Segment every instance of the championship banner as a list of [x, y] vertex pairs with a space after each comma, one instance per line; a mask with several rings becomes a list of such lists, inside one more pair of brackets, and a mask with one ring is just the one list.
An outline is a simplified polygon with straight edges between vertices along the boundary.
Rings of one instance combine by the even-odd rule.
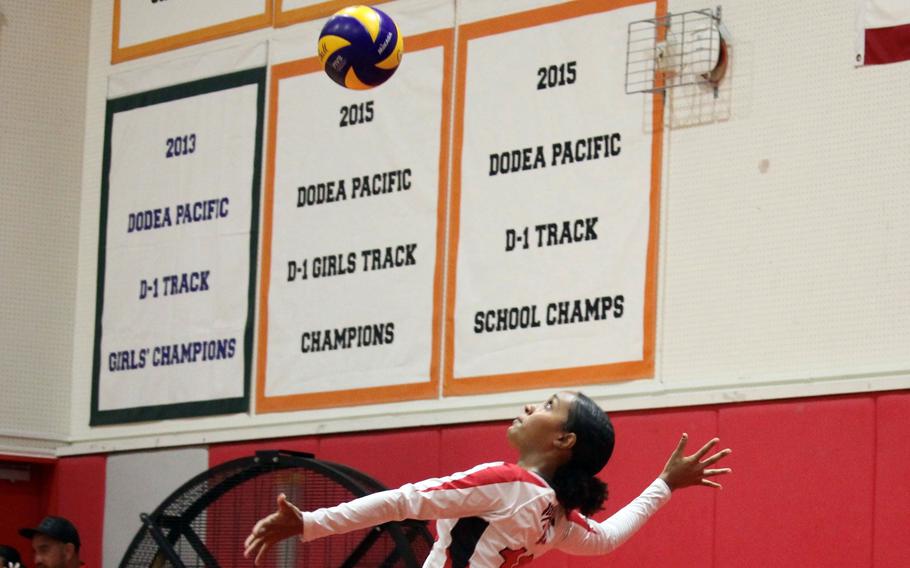
[[[342, 88], [326, 76], [317, 57], [290, 60], [272, 66], [263, 226], [263, 251], [257, 393], [257, 410], [261, 412], [377, 403], [433, 397], [437, 394], [441, 346], [442, 264], [451, 97], [452, 9], [449, 3], [437, 2], [448, 27], [410, 36], [406, 14], [392, 14], [404, 36], [404, 58], [395, 75], [380, 87], [361, 91]], [[314, 53], [317, 32], [302, 41]], [[286, 42], [274, 41], [272, 53], [281, 53]]]
[[892, 63], [910, 59], [910, 3], [905, 0], [858, 0], [857, 19], [856, 66]]
[[447, 301], [444, 388], [446, 394], [467, 394], [641, 378], [653, 375], [655, 320], [655, 281], [660, 179], [662, 107], [649, 96], [625, 94], [626, 34], [629, 22], [666, 14], [666, 2], [584, 0], [466, 24], [459, 28], [455, 131], [453, 149], [453, 209], [451, 217]]
[[348, 0], [275, 0], [275, 26], [280, 27], [287, 26], [292, 24], [329, 16], [340, 10], [353, 5], [362, 5], [366, 6], [380, 4], [389, 0], [359, 0], [355, 2]]
[[[257, 251], [259, 189], [266, 67], [260, 66], [113, 98], [107, 104], [103, 163], [91, 425], [247, 411], [248, 407]], [[131, 76], [111, 83], [135, 85], [137, 77], [156, 76], [154, 72], [134, 72]], [[203, 66], [191, 61], [187, 67], [196, 73]], [[265, 45], [259, 50], [264, 64]]]
[[272, 0], [195, 0], [191, 2], [167, 0], [114, 0], [112, 64], [265, 27], [272, 25]]

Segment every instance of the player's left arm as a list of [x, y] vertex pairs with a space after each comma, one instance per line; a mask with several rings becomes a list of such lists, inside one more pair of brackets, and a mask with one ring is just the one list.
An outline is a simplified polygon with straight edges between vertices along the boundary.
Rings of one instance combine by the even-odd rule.
[[635, 499], [603, 522], [598, 522], [583, 516], [576, 511], [570, 512], [566, 521], [566, 527], [561, 540], [554, 544], [557, 548], [570, 554], [583, 555], [598, 555], [610, 553], [626, 541], [641, 528], [652, 515], [670, 499], [671, 490], [665, 482], [658, 478]]

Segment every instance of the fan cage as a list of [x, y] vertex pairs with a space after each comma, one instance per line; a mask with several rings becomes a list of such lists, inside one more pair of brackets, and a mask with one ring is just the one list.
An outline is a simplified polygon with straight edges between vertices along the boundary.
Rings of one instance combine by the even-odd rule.
[[707, 75], [716, 67], [724, 39], [721, 30], [721, 6], [714, 10], [706, 9], [677, 13], [669, 13], [664, 16], [636, 21], [628, 23], [626, 54], [625, 89], [627, 94], [662, 92], [672, 88], [687, 85], [709, 83]]
[[[336, 505], [386, 488], [370, 476], [344, 465], [315, 459], [313, 455], [278, 450], [262, 452], [223, 464], [197, 475], [175, 491], [150, 514], [140, 516], [143, 523], [120, 562], [120, 567], [200, 567], [221, 568], [253, 566], [253, 561], [243, 557], [243, 543], [256, 521], [274, 511], [277, 496], [281, 493], [304, 511]], [[429, 553], [433, 540], [424, 521], [406, 520], [303, 543], [296, 539], [287, 539], [270, 549], [261, 565], [266, 567], [373, 568], [418, 568]]]

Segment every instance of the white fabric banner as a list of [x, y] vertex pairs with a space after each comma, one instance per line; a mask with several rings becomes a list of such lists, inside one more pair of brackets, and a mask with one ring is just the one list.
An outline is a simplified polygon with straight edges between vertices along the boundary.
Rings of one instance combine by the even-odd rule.
[[119, 4], [119, 45], [121, 49], [234, 22], [266, 14], [270, 9], [271, 0], [195, 0], [191, 2], [168, 0], [117, 0]]
[[[446, 377], [449, 391], [460, 392], [459, 379], [489, 379], [475, 390], [495, 389], [496, 380], [528, 373], [644, 361], [647, 262], [651, 226], [652, 166], [652, 136], [643, 125], [650, 123], [650, 97], [624, 94], [625, 39], [628, 22], [654, 16], [655, 4], [645, 4], [504, 31], [499, 20], [475, 23], [459, 31], [467, 37], [462, 149], [453, 148], [461, 181], [459, 190], [454, 318], [454, 352], [446, 356], [453, 363]], [[599, 371], [568, 378], [568, 382], [605, 378], [606, 366]], [[529, 388], [538, 384], [531, 378], [515, 386]], [[541, 380], [549, 384], [558, 379], [555, 374]]]
[[278, 6], [282, 12], [288, 12], [294, 10], [310, 9], [315, 12], [319, 11], [327, 13], [332, 13], [345, 7], [358, 4], [367, 5], [380, 5], [380, 10], [382, 2], [388, 2], [388, 0], [368, 0], [364, 2], [351, 2], [335, 0], [277, 0]]
[[264, 67], [141, 93], [109, 101], [105, 185], [102, 198], [102, 226], [99, 266], [103, 295], [99, 297], [93, 422], [100, 423], [218, 412], [218, 405], [192, 408], [187, 404], [232, 400], [224, 409], [245, 410], [250, 346], [247, 335], [252, 325], [252, 235], [256, 225], [254, 196], [258, 201], [260, 125], [265, 73]]
[[[268, 289], [265, 340], [260, 337], [260, 358], [265, 357], [263, 391], [257, 408], [267, 410], [320, 406], [334, 396], [345, 405], [378, 401], [383, 387], [404, 387], [392, 399], [432, 395], [436, 379], [431, 369], [440, 331], [437, 309], [441, 302], [440, 214], [444, 205], [445, 164], [443, 159], [445, 88], [444, 44], [452, 34], [447, 31], [423, 39], [424, 46], [405, 41], [404, 61], [394, 76], [380, 87], [366, 91], [349, 91], [332, 82], [314, 60], [295, 61], [273, 68], [274, 176], [272, 186], [273, 205], [263, 221], [272, 228], [269, 246], [270, 268], [263, 264], [263, 294]], [[285, 53], [293, 49], [276, 40], [273, 52]]]

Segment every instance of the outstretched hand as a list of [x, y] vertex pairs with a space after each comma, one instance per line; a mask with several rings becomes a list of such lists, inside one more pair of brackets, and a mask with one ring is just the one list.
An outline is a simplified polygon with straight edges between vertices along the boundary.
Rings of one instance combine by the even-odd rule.
[[709, 469], [707, 468], [732, 452], [728, 447], [712, 455], [703, 461], [701, 460], [720, 439], [716, 438], [709, 441], [694, 454], [690, 456], [683, 455], [689, 437], [684, 433], [661, 473], [660, 478], [666, 482], [670, 489], [674, 490], [694, 485], [704, 485], [721, 489], [721, 485], [706, 478], [733, 472], [730, 468]]
[[258, 521], [245, 542], [244, 557], [249, 558], [255, 554], [255, 562], [257, 566], [266, 552], [271, 546], [289, 537], [302, 535], [303, 527], [302, 515], [299, 509], [287, 500], [284, 493], [277, 496], [277, 511]]

